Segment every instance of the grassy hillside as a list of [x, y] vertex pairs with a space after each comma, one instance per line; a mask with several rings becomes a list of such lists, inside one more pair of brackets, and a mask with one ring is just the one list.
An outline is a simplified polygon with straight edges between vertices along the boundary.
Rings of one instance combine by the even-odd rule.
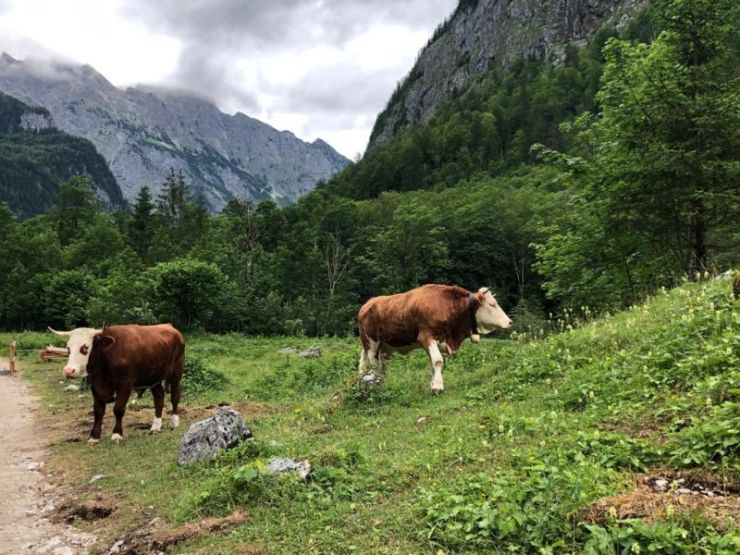
[[105, 161], [90, 141], [72, 136], [53, 128], [36, 131], [25, 129], [21, 126], [22, 115], [49, 116], [46, 108], [32, 107], [0, 92], [0, 202], [6, 203], [15, 214], [22, 218], [42, 213], [53, 206], [61, 183], [78, 174], [89, 175], [100, 195], [104, 197], [111, 208], [124, 208], [126, 204], [120, 189]]
[[[565, 332], [539, 339], [539, 329], [527, 336], [466, 346], [445, 365], [446, 392], [440, 398], [428, 395], [429, 367], [421, 352], [391, 360], [388, 383], [374, 390], [351, 390], [332, 407], [327, 400], [356, 371], [357, 340], [323, 340], [321, 359], [304, 359], [278, 351], [283, 346], [316, 344], [310, 340], [201, 335], [187, 337], [191, 374], [182, 428], [154, 436], [133, 426], [151, 422], [150, 395], [126, 414], [126, 441], [118, 447], [106, 439], [94, 449], [76, 440], [85, 440], [90, 422], [90, 394], [64, 393], [59, 363], [41, 364], [28, 354], [26, 375], [61, 431], [48, 467], [53, 477], [73, 488], [76, 503], [108, 503], [115, 517], [81, 524], [111, 543], [99, 546], [103, 552], [117, 539], [146, 543], [150, 526], [181, 530], [184, 522], [245, 510], [248, 520], [228, 533], [206, 535], [175, 546], [179, 552], [236, 553], [736, 553], [740, 546], [738, 527], [740, 480], [740, 310], [733, 304], [727, 279], [663, 291], [642, 306], [570, 329], [571, 322], [563, 322]], [[178, 442], [189, 423], [215, 411], [218, 402], [229, 402], [241, 411], [256, 436], [211, 465], [180, 468], [176, 463]], [[264, 475], [266, 460], [275, 455], [310, 459], [314, 469], [309, 481]], [[685, 479], [668, 493], [657, 493], [646, 485], [645, 478]], [[28, 334], [18, 336], [21, 348], [40, 347], [52, 336]], [[702, 486], [713, 489], [713, 496], [678, 493], [676, 488]], [[110, 435], [112, 419], [109, 408], [103, 430]], [[207, 370], [221, 372], [225, 383]], [[106, 477], [89, 483], [96, 473]]]

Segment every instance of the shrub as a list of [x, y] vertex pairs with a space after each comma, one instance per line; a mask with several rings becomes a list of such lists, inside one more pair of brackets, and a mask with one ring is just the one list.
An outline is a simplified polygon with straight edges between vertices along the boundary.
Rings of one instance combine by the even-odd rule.
[[209, 391], [214, 391], [221, 390], [227, 382], [226, 377], [221, 373], [207, 367], [201, 359], [191, 356], [187, 356], [185, 362], [184, 374], [182, 384], [184, 390], [192, 395], [199, 395]]

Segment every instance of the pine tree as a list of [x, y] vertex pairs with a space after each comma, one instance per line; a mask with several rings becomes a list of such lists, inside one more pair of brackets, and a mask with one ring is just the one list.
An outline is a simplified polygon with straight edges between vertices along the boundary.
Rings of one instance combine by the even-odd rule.
[[149, 249], [151, 245], [154, 231], [154, 218], [153, 216], [154, 206], [149, 188], [145, 186], [141, 189], [137, 195], [133, 210], [132, 218], [129, 224], [129, 240], [132, 247], [139, 255], [142, 259], [146, 260]]

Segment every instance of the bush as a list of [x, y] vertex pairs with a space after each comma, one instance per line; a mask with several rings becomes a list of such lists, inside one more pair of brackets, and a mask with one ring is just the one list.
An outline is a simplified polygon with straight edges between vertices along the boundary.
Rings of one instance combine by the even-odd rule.
[[740, 403], [727, 402], [717, 407], [713, 407], [709, 417], [692, 417], [690, 426], [674, 433], [669, 441], [668, 448], [671, 464], [679, 466], [720, 466], [733, 463], [739, 471], [738, 455], [740, 455]]
[[188, 356], [185, 361], [184, 374], [182, 382], [183, 389], [188, 393], [192, 395], [200, 395], [208, 391], [215, 391], [223, 389], [227, 382], [226, 377], [221, 373], [207, 367], [199, 358]]
[[585, 525], [586, 539], [583, 549], [583, 555], [615, 555], [625, 553], [658, 553], [668, 555], [734, 555], [740, 551], [740, 536], [732, 533], [722, 536], [706, 525], [683, 526], [674, 522], [664, 522], [646, 523], [636, 519], [611, 523], [605, 527], [593, 525]]

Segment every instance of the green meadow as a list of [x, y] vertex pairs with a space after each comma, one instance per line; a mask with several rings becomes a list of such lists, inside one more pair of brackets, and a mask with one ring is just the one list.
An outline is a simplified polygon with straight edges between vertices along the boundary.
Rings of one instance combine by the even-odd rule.
[[[151, 421], [151, 394], [131, 405], [124, 421], [124, 443], [111, 444], [112, 407], [106, 413], [103, 441], [93, 448], [84, 443], [92, 421], [90, 392], [65, 392], [59, 362], [39, 363], [34, 351], [57, 339], [46, 333], [13, 334], [23, 354], [24, 377], [41, 400], [43, 414], [55, 438], [47, 468], [53, 480], [64, 485], [76, 503], [106, 502], [115, 507], [109, 518], [77, 524], [100, 535], [96, 549], [105, 553], [113, 542], [146, 528], [154, 518], [174, 529], [190, 523], [243, 511], [248, 519], [237, 527], [170, 545], [178, 553], [455, 553], [609, 554], [613, 553], [728, 554], [740, 551], [738, 516], [740, 481], [740, 310], [732, 298], [728, 280], [716, 280], [659, 292], [644, 304], [549, 335], [532, 333], [484, 340], [480, 345], [467, 344], [445, 363], [445, 394], [435, 398], [429, 393], [430, 366], [422, 351], [391, 359], [386, 383], [369, 388], [348, 386], [357, 370], [358, 339], [261, 338], [238, 335], [186, 334], [188, 362], [181, 427], [154, 435], [142, 428]], [[210, 464], [181, 467], [177, 463], [179, 441], [192, 422], [215, 413], [219, 404], [230, 404], [241, 412], [254, 436]], [[726, 493], [693, 504], [674, 491], [659, 495], [644, 488], [645, 477], [684, 477], [685, 483], [710, 484]], [[291, 474], [275, 476], [264, 471], [273, 456], [310, 460], [313, 470], [306, 482]], [[320, 346], [322, 357], [309, 359], [281, 352], [282, 348]], [[625, 499], [650, 506], [646, 514], [624, 514]], [[12, 334], [0, 335], [4, 345]]]

